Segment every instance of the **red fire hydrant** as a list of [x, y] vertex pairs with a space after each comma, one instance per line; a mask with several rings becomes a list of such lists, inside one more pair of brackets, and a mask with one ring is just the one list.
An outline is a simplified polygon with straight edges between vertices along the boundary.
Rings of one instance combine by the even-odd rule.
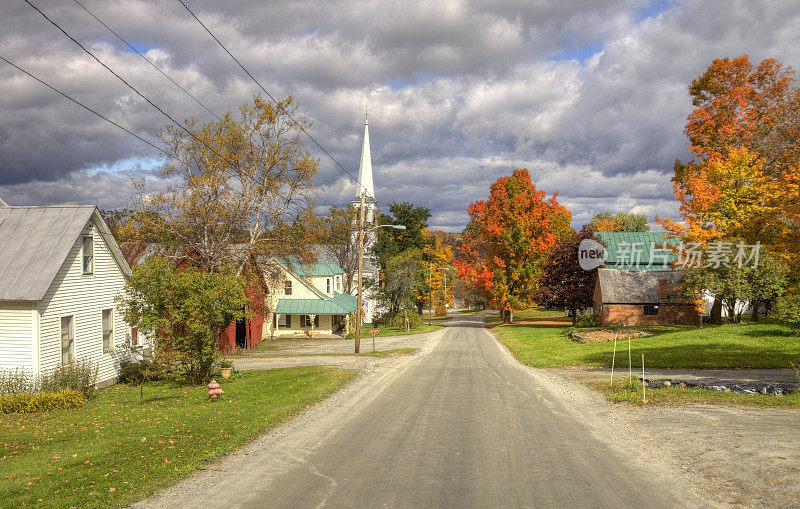
[[221, 389], [219, 384], [216, 380], [212, 379], [208, 385], [209, 391], [209, 399], [215, 399], [224, 393], [222, 389]]

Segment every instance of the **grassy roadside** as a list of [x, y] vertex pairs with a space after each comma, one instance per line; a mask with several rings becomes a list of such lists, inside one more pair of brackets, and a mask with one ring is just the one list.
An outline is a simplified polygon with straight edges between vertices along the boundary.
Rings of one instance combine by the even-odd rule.
[[[725, 369], [787, 369], [800, 364], [800, 338], [792, 335], [788, 327], [776, 324], [762, 323], [749, 323], [697, 328], [676, 326], [636, 327], [653, 333], [651, 337], [635, 338], [631, 340], [633, 365], [641, 367], [641, 355], [645, 354], [645, 365], [650, 368]], [[579, 343], [571, 340], [568, 334], [569, 324], [550, 324], [544, 325], [500, 325], [492, 329], [502, 343], [506, 345], [519, 360], [534, 367], [585, 366], [610, 367], [614, 347], [613, 342]], [[618, 344], [618, 348], [627, 350], [627, 341]]]
[[208, 402], [206, 388], [188, 387], [166, 382], [146, 386], [144, 402], [139, 403], [139, 389], [120, 384], [99, 392], [87, 405], [78, 409], [37, 414], [0, 416], [0, 495], [4, 506], [17, 507], [37, 504], [43, 507], [120, 507], [142, 498], [189, 475], [218, 456], [231, 452], [256, 436], [280, 424], [302, 409], [326, 397], [354, 378], [357, 372], [330, 367], [313, 366], [237, 374], [221, 385], [225, 393], [220, 401]]
[[[800, 391], [781, 396], [770, 396], [758, 394], [747, 394], [731, 393], [706, 389], [671, 387], [669, 388], [646, 388], [647, 404], [664, 404], [673, 405], [696, 404], [708, 404], [742, 406], [751, 406], [767, 408], [783, 408], [800, 409]], [[588, 382], [589, 386], [601, 392], [612, 402], [622, 402], [638, 406], [644, 405], [641, 383], [639, 379], [623, 379], [614, 382], [613, 388], [609, 382], [594, 381]]]
[[427, 325], [427, 317], [424, 317], [422, 325], [418, 328], [406, 332], [403, 327], [363, 325], [361, 335], [362, 340], [372, 338], [368, 331], [373, 330], [380, 330], [376, 337], [403, 336], [432, 332], [438, 330], [443, 326], [441, 322], [447, 318], [434, 318], [430, 326]]

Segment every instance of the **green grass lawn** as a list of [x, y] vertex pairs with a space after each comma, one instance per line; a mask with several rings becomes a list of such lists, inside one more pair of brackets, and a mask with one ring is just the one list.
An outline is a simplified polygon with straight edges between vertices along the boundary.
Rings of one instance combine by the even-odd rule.
[[356, 376], [356, 371], [313, 366], [236, 374], [221, 385], [225, 392], [221, 400], [209, 402], [206, 388], [182, 386], [171, 382], [161, 382], [144, 387], [144, 402], [139, 403], [139, 389], [120, 384], [101, 391], [84, 406], [78, 409], [26, 415], [0, 415], [0, 505], [7, 507], [37, 506], [48, 507], [106, 507], [125, 506], [179, 480], [219, 456], [231, 452], [257, 436], [278, 425], [297, 412], [331, 394]]
[[[673, 405], [688, 404], [716, 404], [765, 407], [772, 408], [800, 408], [800, 391], [795, 391], [787, 395], [777, 396], [730, 393], [706, 389], [672, 387], [654, 389], [646, 388], [647, 404], [669, 404]], [[607, 382], [590, 382], [589, 385], [605, 394], [608, 399], [614, 402], [623, 402], [638, 406], [643, 405], [643, 395], [640, 379], [629, 380], [623, 379], [614, 382], [613, 387]]]
[[[747, 368], [756, 369], [791, 368], [792, 364], [800, 365], [800, 337], [793, 336], [788, 327], [767, 323], [717, 325], [700, 328], [676, 326], [638, 327], [652, 332], [654, 336], [631, 339], [633, 366], [641, 368], [641, 354], [645, 353], [645, 366], [651, 368], [713, 368], [724, 369]], [[559, 325], [511, 325], [500, 325], [493, 329], [500, 341], [506, 345], [518, 359], [529, 365], [537, 367], [551, 367], [576, 365], [610, 367], [612, 360], [613, 342], [583, 343], [573, 342], [567, 334], [569, 324]], [[618, 345], [617, 359], [627, 365], [627, 341], [620, 341]]]
[[371, 339], [370, 330], [380, 330], [376, 337], [400, 336], [423, 333], [436, 331], [442, 327], [441, 323], [442, 319], [433, 319], [431, 326], [426, 325], [428, 324], [427, 317], [425, 317], [422, 324], [419, 328], [413, 329], [407, 332], [401, 327], [386, 326], [386, 325], [379, 326], [365, 325], [362, 328], [362, 332], [361, 336], [362, 340], [367, 339]]

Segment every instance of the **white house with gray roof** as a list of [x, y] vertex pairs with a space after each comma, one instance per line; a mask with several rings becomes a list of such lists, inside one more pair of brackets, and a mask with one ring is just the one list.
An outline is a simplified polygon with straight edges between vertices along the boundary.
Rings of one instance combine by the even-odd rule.
[[0, 368], [8, 369], [23, 368], [37, 375], [74, 360], [86, 359], [98, 364], [98, 384], [112, 381], [117, 375], [121, 351], [119, 346], [137, 339], [117, 308], [116, 297], [123, 293], [130, 268], [96, 206], [0, 206]]

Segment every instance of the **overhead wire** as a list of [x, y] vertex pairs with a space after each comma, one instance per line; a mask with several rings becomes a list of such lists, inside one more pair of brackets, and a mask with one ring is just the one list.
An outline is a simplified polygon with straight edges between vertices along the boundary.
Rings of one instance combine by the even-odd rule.
[[365, 191], [368, 189], [355, 177], [326, 149], [297, 121], [253, 75], [228, 49], [211, 31], [188, 6], [183, 0], [177, 0], [214, 40], [238, 65], [247, 75], [281, 110], [290, 119], [294, 122], [298, 129], [302, 132], [326, 155], [357, 184]]
[[24, 0], [28, 5], [38, 12], [49, 22], [77, 45], [86, 53], [138, 95], [140, 97], [153, 107], [196, 141], [203, 145], [223, 160], [231, 164], [231, 161], [226, 158], [198, 137], [184, 125], [179, 122], [152, 101], [106, 64], [102, 61], [82, 44], [63, 29], [59, 24], [54, 21], [35, 5], [28, 0]]
[[81, 107], [143, 142], [163, 154], [180, 162], [183, 162], [175, 156], [170, 154], [160, 147], [127, 128], [112, 120], [97, 111], [58, 89], [11, 61], [0, 55], [0, 59], [41, 84]]
[[[227, 159], [199, 138], [185, 126], [175, 119], [141, 92], [88, 49], [39, 8], [28, 0], [23, 0], [64, 35], [151, 106], [194, 139], [223, 159], [230, 163]], [[222, 43], [192, 11], [182, 0], [178, 0], [184, 7], [209, 34], [244, 71], [296, 126], [340, 168], [355, 182], [362, 188], [366, 190], [365, 186], [357, 179], [343, 166], [309, 133], [302, 126], [261, 84]], [[185, 162], [156, 145], [62, 92], [4, 58], [3, 60], [66, 98], [128, 133], [164, 154], [184, 164]], [[82, 8], [117, 37], [130, 48], [210, 113], [219, 119], [217, 115], [160, 69], [117, 33], [84, 6], [77, 0], [73, 0]], [[332, 206], [336, 206], [327, 200], [323, 200]], [[314, 192], [316, 198], [321, 198], [318, 193]]]
[[[162, 75], [213, 116], [221, 121], [221, 117], [214, 112], [196, 97], [189, 92], [179, 84], [165, 72], [151, 61], [129, 42], [116, 31], [109, 26], [83, 4], [78, 0], [72, 0], [88, 14], [115, 36], [131, 50], [141, 57], [145, 61]], [[332, 206], [336, 206], [314, 191], [313, 193], [316, 198], [326, 202]], [[296, 125], [297, 121], [281, 108]], [[267, 93], [274, 102], [276, 100], [267, 92]], [[39, 9], [35, 9], [38, 11], [44, 15]], [[65, 35], [70, 36], [61, 30]], [[50, 19], [45, 16], [52, 23]]]

